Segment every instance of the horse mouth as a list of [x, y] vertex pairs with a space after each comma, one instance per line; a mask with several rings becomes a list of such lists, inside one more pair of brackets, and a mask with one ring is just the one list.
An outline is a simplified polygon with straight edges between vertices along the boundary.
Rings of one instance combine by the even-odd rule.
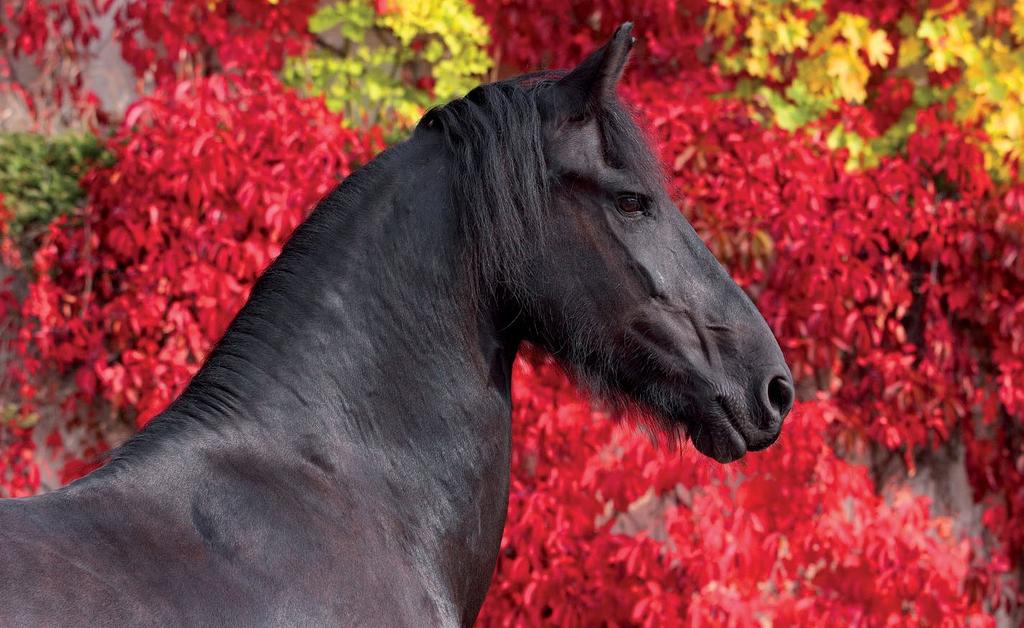
[[693, 431], [692, 441], [699, 452], [723, 464], [735, 461], [741, 458], [747, 453], [748, 447], [746, 440], [739, 428], [737, 417], [727, 402], [722, 399], [716, 399], [712, 408], [706, 413], [701, 422]]

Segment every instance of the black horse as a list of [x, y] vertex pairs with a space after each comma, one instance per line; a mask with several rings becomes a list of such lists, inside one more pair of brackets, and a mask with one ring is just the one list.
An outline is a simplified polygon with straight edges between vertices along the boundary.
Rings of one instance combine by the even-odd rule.
[[294, 235], [184, 393], [97, 471], [50, 495], [0, 502], [0, 626], [98, 625], [467, 625], [473, 623], [490, 584], [506, 514], [510, 457], [510, 371], [519, 346], [526, 341], [556, 356], [583, 385], [610, 401], [640, 409], [671, 434], [687, 433], [700, 451], [723, 463], [772, 444], [793, 401], [791, 376], [768, 325], [669, 200], [656, 160], [614, 92], [633, 41], [628, 23], [570, 73], [535, 74], [477, 87], [465, 97], [426, 113], [410, 139], [388, 150], [329, 194]]

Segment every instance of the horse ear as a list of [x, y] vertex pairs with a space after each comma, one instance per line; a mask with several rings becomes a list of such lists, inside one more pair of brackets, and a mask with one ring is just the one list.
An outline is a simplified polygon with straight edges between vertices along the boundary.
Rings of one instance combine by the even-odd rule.
[[625, 22], [617, 29], [608, 42], [585, 58], [576, 68], [559, 80], [558, 87], [571, 105], [582, 107], [585, 112], [602, 100], [614, 97], [616, 86], [622, 74], [635, 40], [632, 34], [633, 26], [631, 22]]

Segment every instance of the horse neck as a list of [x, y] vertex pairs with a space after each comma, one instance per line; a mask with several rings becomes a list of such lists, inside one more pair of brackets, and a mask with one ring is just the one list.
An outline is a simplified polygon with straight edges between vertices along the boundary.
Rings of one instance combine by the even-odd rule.
[[[394, 148], [349, 179], [324, 199], [254, 288], [253, 294], [185, 392], [137, 438], [143, 442], [134, 448], [164, 450], [168, 459], [181, 461], [183, 448], [224, 452], [288, 469], [309, 462], [342, 483], [347, 475], [383, 473], [420, 478], [418, 488], [446, 492], [430, 496], [449, 518], [458, 516], [456, 510], [480, 505], [449, 503], [453, 492], [466, 491], [454, 501], [480, 494], [484, 482], [502, 482], [500, 502], [507, 491], [510, 419], [510, 372], [518, 341], [500, 334], [503, 323], [498, 311], [468, 300], [482, 292], [466, 289], [470, 280], [460, 267], [457, 218], [448, 203], [447, 160], [439, 143], [420, 137]], [[124, 458], [130, 467], [135, 443], [129, 443]], [[389, 487], [409, 482], [408, 478], [388, 478]]]

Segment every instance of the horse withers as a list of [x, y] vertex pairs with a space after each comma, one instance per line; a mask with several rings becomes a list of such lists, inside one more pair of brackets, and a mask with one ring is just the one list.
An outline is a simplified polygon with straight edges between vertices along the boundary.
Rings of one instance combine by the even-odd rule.
[[671, 435], [688, 434], [698, 450], [723, 463], [773, 443], [794, 398], [791, 376], [773, 334], [750, 300], [728, 276], [668, 197], [658, 164], [615, 92], [633, 41], [629, 24], [568, 73], [544, 73], [488, 84], [426, 114], [409, 139], [387, 150], [324, 198], [255, 286], [250, 298], [181, 396], [89, 476], [48, 495], [0, 502], [0, 626], [105, 625], [470, 625], [480, 609], [494, 569], [506, 513], [509, 486], [511, 366], [518, 349], [527, 342], [557, 357], [573, 377], [597, 396], [644, 415]]

